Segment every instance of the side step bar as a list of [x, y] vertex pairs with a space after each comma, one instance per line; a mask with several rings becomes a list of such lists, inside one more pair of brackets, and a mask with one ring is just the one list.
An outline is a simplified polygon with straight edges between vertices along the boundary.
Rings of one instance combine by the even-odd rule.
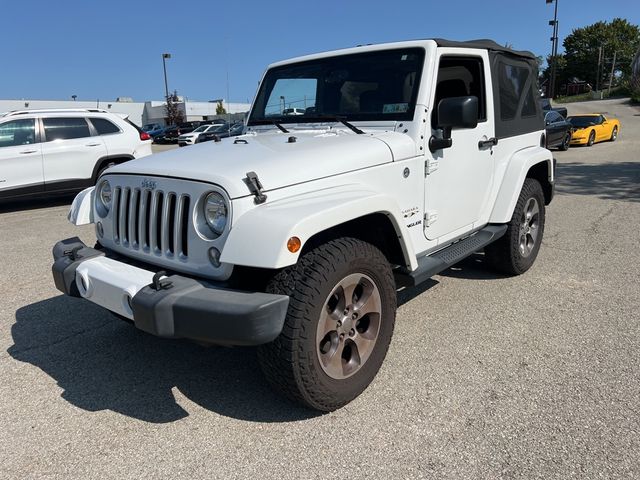
[[418, 259], [418, 268], [414, 271], [409, 271], [405, 269], [401, 269], [395, 272], [396, 279], [398, 286], [415, 286], [427, 280], [434, 275], [443, 271], [503, 236], [506, 233], [507, 225], [503, 224], [501, 225], [490, 225], [480, 230], [474, 234], [436, 252]]

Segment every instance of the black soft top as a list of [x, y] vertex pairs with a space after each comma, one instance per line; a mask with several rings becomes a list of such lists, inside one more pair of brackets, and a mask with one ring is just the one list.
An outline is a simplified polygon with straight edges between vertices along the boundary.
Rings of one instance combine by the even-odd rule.
[[536, 56], [532, 52], [515, 50], [499, 45], [495, 41], [487, 39], [481, 39], [466, 41], [454, 41], [438, 38], [433, 38], [437, 45], [441, 47], [447, 47], [470, 48], [482, 49], [504, 53], [535, 60]]

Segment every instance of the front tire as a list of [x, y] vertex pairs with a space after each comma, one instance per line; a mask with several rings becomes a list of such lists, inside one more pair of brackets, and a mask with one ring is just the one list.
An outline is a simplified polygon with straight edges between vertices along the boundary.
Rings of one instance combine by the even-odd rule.
[[489, 264], [497, 270], [510, 275], [518, 275], [527, 271], [533, 264], [539, 251], [543, 237], [545, 222], [545, 207], [543, 190], [539, 182], [531, 178], [526, 178], [505, 235], [495, 242], [485, 247], [485, 255]]
[[258, 359], [268, 381], [277, 390], [296, 402], [320, 411], [332, 411], [345, 405], [362, 393], [372, 381], [383, 363], [392, 337], [396, 310], [396, 290], [391, 268], [385, 256], [373, 245], [354, 238], [340, 238], [314, 248], [302, 255], [296, 265], [283, 269], [268, 283], [267, 292], [289, 295], [290, 302], [282, 333], [272, 342], [258, 348]]
[[591, 147], [595, 142], [595, 131], [592, 130], [590, 133], [587, 144], [588, 147]]
[[610, 141], [613, 142], [617, 139], [618, 131], [617, 125], [616, 127], [615, 125], [612, 131], [612, 134], [610, 138]]

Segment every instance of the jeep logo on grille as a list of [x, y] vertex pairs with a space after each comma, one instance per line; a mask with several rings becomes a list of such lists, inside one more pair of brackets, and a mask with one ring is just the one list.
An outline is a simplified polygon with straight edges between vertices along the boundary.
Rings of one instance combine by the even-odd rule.
[[143, 179], [141, 184], [142, 188], [153, 190], [156, 188], [158, 182], [147, 179]]

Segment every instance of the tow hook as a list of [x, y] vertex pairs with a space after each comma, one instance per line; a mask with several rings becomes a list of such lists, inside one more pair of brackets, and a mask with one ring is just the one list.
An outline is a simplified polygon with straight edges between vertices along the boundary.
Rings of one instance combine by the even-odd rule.
[[163, 290], [167, 290], [173, 287], [173, 282], [167, 279], [160, 279], [164, 276], [168, 276], [166, 271], [160, 271], [153, 275], [151, 286], [149, 286], [153, 289], [157, 291]]
[[68, 257], [73, 261], [75, 261], [82, 257], [79, 257], [78, 252], [85, 246], [81, 245], [78, 245], [69, 250], [64, 250], [63, 255]]

